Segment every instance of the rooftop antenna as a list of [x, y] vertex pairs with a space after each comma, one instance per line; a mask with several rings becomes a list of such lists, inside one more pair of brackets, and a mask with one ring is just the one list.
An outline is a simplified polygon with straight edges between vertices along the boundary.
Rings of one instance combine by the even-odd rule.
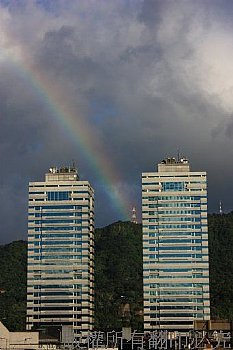
[[132, 208], [131, 218], [131, 222], [135, 223], [136, 225], [137, 223], [136, 208], [134, 205]]
[[76, 169], [76, 166], [75, 161], [76, 160], [72, 159], [72, 168], [75, 169]]
[[219, 214], [222, 215], [223, 214], [222, 207], [222, 202], [220, 199], [219, 206]]
[[180, 162], [180, 149], [178, 147], [177, 154], [177, 161]]

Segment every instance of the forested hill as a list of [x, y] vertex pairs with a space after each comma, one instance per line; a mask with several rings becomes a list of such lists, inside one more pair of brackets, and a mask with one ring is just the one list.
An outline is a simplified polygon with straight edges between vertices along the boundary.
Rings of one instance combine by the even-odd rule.
[[[141, 226], [128, 222], [118, 222], [103, 228], [96, 229], [95, 238], [95, 320], [97, 329], [119, 329], [123, 323], [131, 323], [133, 328], [140, 330], [142, 326], [142, 237]], [[220, 215], [209, 215], [209, 222], [210, 281], [211, 291], [211, 313], [213, 317], [233, 319], [233, 213]], [[0, 318], [7, 327], [12, 330], [24, 330], [26, 314], [26, 241], [17, 241], [0, 247]], [[128, 306], [130, 306], [130, 314]]]
[[24, 330], [26, 317], [26, 285], [27, 253], [27, 243], [24, 241], [16, 241], [0, 247], [0, 319], [11, 331], [20, 330]]
[[225, 319], [233, 320], [233, 212], [228, 214], [218, 215], [209, 215], [208, 219], [209, 241], [209, 250], [210, 272], [210, 281], [211, 303], [211, 313], [212, 317], [227, 318]]
[[130, 222], [118, 222], [109, 226], [96, 230], [95, 259], [95, 303], [96, 307], [95, 318], [97, 329], [121, 329], [122, 321], [121, 317], [122, 313], [122, 308], [126, 302], [130, 305], [130, 318], [128, 314], [125, 321], [130, 321], [134, 329], [138, 329], [143, 327], [141, 311], [143, 302], [142, 287], [142, 234], [141, 225], [134, 224]]

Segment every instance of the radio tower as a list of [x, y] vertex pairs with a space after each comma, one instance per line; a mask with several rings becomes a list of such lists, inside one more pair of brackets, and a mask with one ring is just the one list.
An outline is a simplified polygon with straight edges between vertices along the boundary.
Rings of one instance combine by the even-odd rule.
[[136, 225], [137, 223], [136, 209], [134, 205], [132, 208], [131, 218], [131, 222], [135, 223]]
[[222, 202], [220, 199], [219, 206], [219, 212], [221, 216], [223, 214], [222, 207]]

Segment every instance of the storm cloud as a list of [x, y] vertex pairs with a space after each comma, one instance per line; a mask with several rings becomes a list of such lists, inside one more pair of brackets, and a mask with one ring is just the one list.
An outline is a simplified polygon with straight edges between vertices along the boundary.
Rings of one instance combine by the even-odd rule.
[[[44, 174], [51, 165], [70, 165], [74, 159], [78, 166], [81, 178], [90, 180], [96, 192], [96, 225], [101, 226], [123, 218], [118, 206], [111, 198], [114, 192], [126, 200], [125, 209], [129, 210], [135, 204], [140, 218], [140, 180], [141, 172], [155, 170], [156, 164], [165, 156], [175, 156], [178, 150], [190, 159], [192, 171], [207, 170], [209, 182], [209, 212], [218, 211], [218, 203], [222, 200], [224, 212], [232, 209], [233, 136], [233, 4], [229, 1], [168, 1], [145, 0], [123, 1], [107, 0], [39, 1], [25, 0], [21, 1], [0, 1], [0, 151], [1, 157], [0, 180], [1, 200], [0, 223], [1, 242], [8, 242], [14, 239], [26, 238], [28, 181], [42, 181]], [[72, 122], [85, 123], [87, 132], [85, 144], [80, 148], [48, 106], [49, 93], [43, 94], [36, 84], [36, 78], [45, 77], [50, 83], [50, 91], [58, 90], [64, 104], [73, 111]], [[98, 164], [104, 153], [110, 167], [116, 170], [117, 176], [109, 179], [111, 183], [106, 185], [90, 163], [84, 149], [88, 144], [88, 130], [90, 130], [90, 141], [95, 138], [95, 148], [88, 151]], [[34, 77], [28, 72], [37, 72]]]

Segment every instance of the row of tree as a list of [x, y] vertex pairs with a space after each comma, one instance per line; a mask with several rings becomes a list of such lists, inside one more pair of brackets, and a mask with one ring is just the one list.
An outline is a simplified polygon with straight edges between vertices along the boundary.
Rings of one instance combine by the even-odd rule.
[[[142, 232], [141, 225], [128, 222], [118, 222], [106, 227], [96, 229], [95, 240], [95, 321], [97, 329], [118, 329], [122, 326], [122, 322], [129, 321], [134, 329], [141, 330], [143, 326], [142, 306], [143, 302], [142, 287]], [[233, 213], [219, 215], [209, 215], [209, 243], [210, 267], [211, 312], [212, 318], [225, 318], [233, 320]], [[26, 317], [26, 277], [27, 255], [27, 244], [23, 241], [16, 241], [0, 247], [0, 319], [12, 331], [24, 330]]]

